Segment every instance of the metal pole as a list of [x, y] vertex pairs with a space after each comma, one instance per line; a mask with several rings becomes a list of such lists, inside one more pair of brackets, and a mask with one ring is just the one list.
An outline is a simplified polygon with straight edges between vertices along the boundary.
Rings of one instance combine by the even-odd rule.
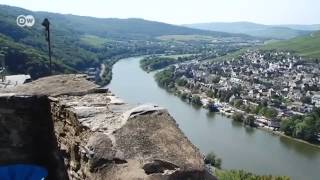
[[6, 55], [2, 54], [2, 52], [0, 52], [0, 59], [2, 68], [1, 66], [1, 73], [0, 71], [1, 75], [1, 81], [4, 82], [5, 80], [5, 56]]
[[48, 19], [46, 17], [42, 23], [42, 24], [45, 28], [46, 32], [46, 40], [48, 43], [48, 47], [49, 53], [48, 51], [49, 59], [49, 60], [50, 65], [49, 63], [50, 68], [49, 66], [50, 75], [52, 75], [52, 65], [51, 54], [52, 56], [51, 49], [50, 33], [50, 23]]
[[49, 54], [50, 68], [50, 75], [52, 75], [52, 67], [51, 52], [51, 48], [50, 33], [50, 28], [48, 25], [48, 31], [47, 29], [48, 37], [48, 42]]

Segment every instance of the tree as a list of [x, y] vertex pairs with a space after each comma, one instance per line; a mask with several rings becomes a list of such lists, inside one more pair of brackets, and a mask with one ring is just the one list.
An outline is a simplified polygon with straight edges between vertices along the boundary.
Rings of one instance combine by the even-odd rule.
[[314, 111], [304, 116], [294, 116], [289, 118], [285, 120], [282, 120], [280, 129], [287, 135], [297, 138], [312, 142], [317, 140], [317, 134], [319, 133], [320, 127], [320, 116], [319, 109], [314, 109]]
[[211, 152], [207, 154], [205, 160], [205, 164], [209, 164], [219, 169], [221, 169], [222, 161], [221, 159], [216, 156], [214, 152]]
[[191, 99], [191, 103], [197, 105], [202, 105], [202, 103], [200, 97], [197, 95], [193, 95]]
[[293, 132], [295, 128], [295, 124], [294, 119], [293, 121], [291, 117], [290, 119], [286, 119], [281, 121], [280, 128], [280, 130], [284, 132], [286, 135], [293, 136]]
[[304, 96], [300, 99], [302, 103], [307, 104], [312, 104], [312, 100], [311, 97], [307, 96]]
[[180, 78], [176, 80], [177, 85], [180, 86], [185, 86], [187, 84], [187, 80]]
[[278, 111], [276, 109], [265, 106], [263, 106], [259, 105], [256, 110], [257, 114], [263, 115], [264, 116], [268, 118], [273, 118], [277, 117], [278, 113]]
[[215, 83], [215, 84], [220, 82], [221, 77], [219, 76], [214, 76], [211, 81], [213, 82], [211, 83]]
[[234, 101], [234, 106], [239, 109], [241, 106], [242, 104], [243, 106], [243, 101], [241, 99], [237, 99], [235, 100]]
[[239, 122], [243, 122], [244, 118], [244, 117], [242, 113], [240, 113], [237, 112], [233, 114], [232, 117], [233, 120]]
[[174, 79], [174, 70], [176, 69], [172, 68], [167, 68], [169, 69], [166, 69], [157, 73], [155, 76], [155, 78], [157, 82], [160, 86], [165, 88], [168, 89], [172, 88], [174, 85], [173, 81]]
[[256, 175], [252, 173], [244, 171], [245, 170], [226, 170], [222, 171], [217, 171], [217, 173], [216, 175], [219, 180], [290, 180], [290, 178], [286, 176], [280, 176], [262, 175]]
[[255, 126], [255, 120], [256, 120], [254, 116], [252, 115], [248, 115], [250, 116], [247, 116], [244, 122], [245, 124], [250, 126], [253, 127]]
[[186, 100], [188, 95], [188, 93], [184, 92], [182, 92], [180, 96], [182, 100]]
[[316, 121], [312, 116], [307, 116], [305, 117], [304, 117], [302, 122], [297, 123], [295, 126], [294, 133], [293, 132], [294, 137], [296, 137], [304, 140], [311, 141], [316, 140], [316, 136], [317, 132], [315, 125]]
[[208, 90], [206, 93], [207, 96], [211, 98], [215, 97], [214, 96], [214, 92], [212, 90]]

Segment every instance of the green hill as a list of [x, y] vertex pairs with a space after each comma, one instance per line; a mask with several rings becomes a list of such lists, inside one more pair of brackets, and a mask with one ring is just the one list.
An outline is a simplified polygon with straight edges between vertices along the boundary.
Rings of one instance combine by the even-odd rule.
[[[10, 23], [10, 29], [7, 29], [7, 31], [14, 29], [17, 31], [15, 27], [12, 27], [13, 24], [15, 26], [15, 19], [18, 15], [23, 14], [31, 14], [39, 21], [45, 18], [49, 18], [53, 22], [54, 27], [62, 32], [67, 33], [71, 31], [74, 33], [87, 34], [115, 39], [140, 39], [151, 38], [166, 35], [204, 35], [218, 37], [234, 37], [232, 36], [241, 37], [250, 37], [245, 35], [220, 32], [209, 31], [189, 28], [187, 27], [172, 25], [164, 23], [134, 18], [125, 19], [109, 18], [99, 18], [83, 16], [79, 16], [67, 14], [63, 14], [44, 12], [34, 12], [20, 8], [2, 5], [0, 5], [0, 17], [3, 21], [3, 18], [6, 19], [5, 23]], [[36, 29], [41, 28], [38, 22]]]
[[[40, 77], [48, 75], [49, 69], [49, 62], [46, 54], [36, 49], [26, 45], [20, 43], [16, 43], [11, 39], [7, 37], [0, 34], [0, 47], [2, 51], [5, 51], [6, 57], [6, 64], [8, 73], [17, 74], [22, 74], [26, 73], [30, 74], [34, 78]], [[54, 59], [53, 62], [53, 67], [57, 73], [69, 73], [77, 71]]]
[[191, 35], [195, 34], [202, 35], [206, 35], [218, 37], [223, 37], [234, 36], [234, 34], [219, 32], [207, 31], [189, 28], [164, 23], [145, 20], [141, 19], [131, 18], [127, 19], [105, 18], [97, 18], [80, 16], [70, 15], [65, 15], [49, 13], [44, 13], [40, 12], [38, 14], [44, 17], [50, 17], [53, 21], [57, 21], [65, 26], [74, 30], [80, 33], [86, 33], [102, 37], [106, 36], [117, 39], [121, 38], [130, 39], [143, 39], [156, 37], [166, 35]]
[[315, 58], [320, 58], [320, 31], [317, 31], [306, 36], [300, 37], [285, 41], [281, 41], [272, 43], [265, 45], [264, 49], [281, 49], [295, 52], [302, 56], [306, 57]]
[[320, 24], [319, 26], [315, 25], [266, 25], [248, 22], [233, 22], [229, 23], [219, 22], [214, 22], [212, 23], [204, 23], [192, 24], [184, 25], [187, 27], [200, 29], [205, 30], [209, 30], [225, 32], [232, 33], [239, 33], [246, 34], [252, 36], [265, 38], [280, 39], [289, 39], [308, 34], [310, 33], [310, 31], [315, 29], [320, 30]]
[[[1, 38], [0, 50], [5, 51], [7, 70], [13, 74], [20, 73], [26, 73], [31, 74], [34, 79], [48, 74], [47, 42], [45, 40], [43, 27], [41, 25], [41, 21], [45, 18], [37, 14], [37, 13], [23, 9], [14, 7], [0, 5], [0, 40]], [[99, 66], [99, 59], [97, 55], [93, 50], [93, 47], [85, 46], [85, 44], [80, 41], [81, 34], [75, 32], [71, 29], [65, 26], [58, 26], [53, 22], [52, 29], [52, 41], [53, 61], [61, 65], [60, 68], [54, 66], [54, 73], [68, 72], [71, 68], [74, 71], [80, 71], [89, 66]], [[22, 14], [26, 15], [29, 14], [34, 16], [36, 20], [35, 25], [31, 28], [22, 28], [17, 26], [16, 21], [16, 17]], [[19, 59], [18, 63], [14, 64], [17, 59]], [[33, 52], [31, 56], [29, 52]]]
[[[155, 54], [164, 53], [166, 49], [170, 49], [169, 42], [162, 42], [158, 37], [174, 35], [189, 36], [214, 37], [235, 37], [245, 39], [254, 39], [246, 35], [207, 31], [145, 20], [141, 19], [127, 19], [99, 18], [79, 16], [44, 12], [36, 12], [12, 6], [0, 5], [0, 38], [1, 42], [6, 42], [0, 44], [0, 51], [6, 51], [7, 55], [12, 48], [17, 54], [21, 54], [28, 60], [19, 61], [19, 65], [15, 66], [11, 62], [15, 62], [15, 56], [6, 56], [6, 60], [9, 72], [14, 73], [28, 73], [33, 75], [33, 79], [43, 76], [48, 69], [47, 48], [47, 43], [44, 38], [44, 31], [41, 22], [44, 18], [48, 18], [51, 23], [51, 30], [53, 58], [54, 62], [62, 66], [54, 66], [54, 72], [57, 73], [64, 71], [82, 71], [89, 67], [97, 67], [103, 62], [111, 62], [115, 59], [128, 56], [146, 54]], [[17, 26], [16, 19], [18, 15], [34, 15], [36, 22], [32, 28], [22, 28]], [[30, 56], [30, 53], [26, 53], [26, 50], [32, 51], [34, 56]], [[36, 62], [40, 67], [36, 69], [33, 67]], [[183, 46], [179, 48], [185, 49]], [[35, 58], [36, 56], [42, 58]]]

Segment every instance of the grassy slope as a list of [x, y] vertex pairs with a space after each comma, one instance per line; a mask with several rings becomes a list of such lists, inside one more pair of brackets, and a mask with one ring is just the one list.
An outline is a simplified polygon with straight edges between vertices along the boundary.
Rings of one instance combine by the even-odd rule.
[[161, 36], [157, 37], [157, 39], [167, 41], [211, 41], [215, 39], [215, 38], [211, 36], [197, 35], [164, 35], [166, 36]]
[[90, 35], [86, 34], [86, 35], [81, 36], [80, 40], [84, 43], [90, 46], [97, 48], [102, 48], [104, 44], [108, 42], [109, 41], [105, 38], [100, 37], [92, 35]]
[[304, 57], [316, 58], [320, 58], [320, 31], [309, 34], [311, 35], [295, 38], [290, 40], [277, 42], [268, 44], [263, 47], [265, 49], [281, 49], [286, 50], [293, 51]]

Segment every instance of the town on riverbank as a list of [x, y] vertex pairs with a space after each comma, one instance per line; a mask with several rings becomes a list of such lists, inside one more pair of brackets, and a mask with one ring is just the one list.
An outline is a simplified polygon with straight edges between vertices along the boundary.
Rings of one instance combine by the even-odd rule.
[[[250, 126], [272, 131], [276, 134], [289, 136], [313, 143], [318, 144], [320, 140], [320, 115], [319, 111], [320, 103], [320, 65], [318, 59], [310, 60], [306, 60], [301, 57], [285, 51], [257, 50], [247, 50], [237, 55], [213, 60], [200, 60], [196, 59], [179, 62], [162, 70], [155, 75], [156, 80], [160, 86], [174, 93], [187, 102], [207, 108], [211, 111], [218, 111], [236, 120]], [[161, 60], [156, 63], [161, 67]]]

